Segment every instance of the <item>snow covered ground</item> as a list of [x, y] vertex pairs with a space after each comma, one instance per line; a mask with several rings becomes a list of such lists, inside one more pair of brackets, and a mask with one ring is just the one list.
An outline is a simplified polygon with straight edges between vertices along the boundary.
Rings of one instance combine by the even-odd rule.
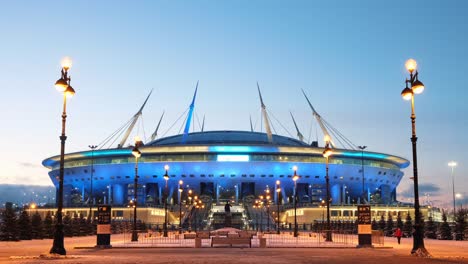
[[[453, 241], [425, 240], [426, 247], [434, 257], [430, 259], [423, 259], [410, 256], [412, 245], [412, 239], [403, 237], [402, 242], [399, 246], [394, 238], [385, 238], [385, 248], [376, 249], [336, 248], [231, 248], [224, 247], [216, 248], [149, 248], [133, 247], [106, 249], [97, 249], [93, 248], [96, 243], [96, 236], [88, 237], [66, 238], [65, 245], [67, 252], [67, 256], [52, 256], [47, 253], [53, 243], [50, 239], [15, 242], [0, 242], [0, 263], [109, 263], [113, 264], [124, 263], [219, 263], [225, 264], [232, 263], [326, 263], [377, 263], [381, 264], [390, 263], [468, 263], [468, 241]], [[112, 235], [112, 245], [124, 245], [124, 235]]]

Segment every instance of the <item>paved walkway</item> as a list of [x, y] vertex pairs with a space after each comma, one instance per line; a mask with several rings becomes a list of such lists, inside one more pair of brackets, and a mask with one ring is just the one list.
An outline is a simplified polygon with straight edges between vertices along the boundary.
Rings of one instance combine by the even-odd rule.
[[[413, 257], [409, 255], [412, 245], [412, 239], [402, 239], [402, 244], [398, 245], [395, 238], [386, 238], [384, 245], [394, 247], [389, 249], [321, 248], [198, 248], [117, 248], [104, 250], [91, 248], [96, 242], [96, 237], [80, 237], [78, 238], [66, 238], [65, 243], [68, 254], [66, 258], [54, 259], [38, 258], [39, 254], [48, 252], [52, 244], [51, 239], [16, 242], [0, 242], [0, 263], [98, 263], [102, 264], [137, 263], [214, 263], [218, 264], [243, 263], [267, 263], [271, 264], [282, 263], [349, 263], [376, 263], [380, 264], [427, 263], [468, 263], [468, 241], [451, 241], [425, 240], [426, 247], [435, 258], [425, 259]], [[123, 235], [112, 235], [112, 243], [123, 243]], [[88, 247], [88, 249], [77, 249], [76, 247]]]

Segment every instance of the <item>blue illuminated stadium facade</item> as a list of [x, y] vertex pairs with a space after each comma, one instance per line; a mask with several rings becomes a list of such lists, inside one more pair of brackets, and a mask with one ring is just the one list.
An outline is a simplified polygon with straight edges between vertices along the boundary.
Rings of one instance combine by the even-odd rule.
[[[197, 193], [217, 200], [226, 198], [238, 201], [263, 193], [266, 188], [274, 189], [276, 180], [280, 181], [282, 197], [273, 197], [285, 203], [291, 202], [294, 185], [292, 178], [294, 165], [298, 167], [297, 174], [301, 177], [297, 182], [297, 193], [301, 203], [319, 204], [326, 194], [325, 183], [325, 158], [321, 155], [324, 149], [316, 145], [310, 145], [296, 139], [273, 134], [271, 140], [265, 133], [245, 131], [207, 131], [171, 136], [151, 141], [140, 148], [142, 154], [138, 164], [139, 179], [138, 190], [138, 205], [161, 205], [163, 191], [165, 187], [164, 172], [164, 165], [170, 165], [168, 185], [169, 196], [177, 200], [178, 181], [183, 180], [183, 187], [191, 189]], [[133, 197], [133, 186], [135, 174], [135, 160], [129, 147], [70, 153], [65, 155], [64, 198], [64, 206], [74, 206], [79, 199], [83, 204], [89, 199], [91, 186], [91, 165], [93, 162], [93, 195], [95, 202], [111, 204], [117, 206], [126, 206]], [[380, 204], [391, 204], [396, 201], [395, 190], [403, 176], [402, 169], [409, 165], [409, 161], [396, 156], [380, 153], [335, 148], [329, 162], [330, 185], [332, 204], [358, 203], [363, 194], [362, 161], [364, 165], [364, 186], [368, 193], [367, 199]], [[49, 174], [55, 186], [58, 186], [59, 156], [54, 156], [43, 161], [44, 166], [51, 169]]]

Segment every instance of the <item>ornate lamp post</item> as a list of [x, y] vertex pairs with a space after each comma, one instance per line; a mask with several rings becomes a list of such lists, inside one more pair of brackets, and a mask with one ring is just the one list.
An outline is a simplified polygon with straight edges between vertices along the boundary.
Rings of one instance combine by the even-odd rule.
[[294, 205], [294, 237], [297, 237], [298, 235], [297, 215], [297, 181], [299, 178], [299, 176], [297, 174], [297, 166], [293, 166], [294, 174], [294, 175], [292, 179], [294, 182], [294, 193], [293, 197]]
[[325, 204], [325, 200], [322, 200], [320, 204], [320, 206], [322, 209], [322, 228], [323, 230], [324, 217], [325, 211], [324, 213]]
[[134, 188], [134, 192], [133, 213], [133, 224], [132, 237], [131, 241], [138, 241], [137, 220], [137, 205], [138, 205], [137, 201], [138, 195], [137, 196], [138, 186], [138, 160], [141, 156], [141, 152], [140, 152], [139, 148], [142, 144], [142, 142], [138, 136], [136, 137], [135, 138], [135, 145], [133, 149], [132, 150], [132, 154], [135, 158], [135, 167]]
[[64, 247], [64, 238], [62, 218], [63, 200], [63, 192], [64, 170], [64, 159], [66, 135], [65, 133], [66, 121], [67, 114], [66, 113], [66, 106], [67, 98], [71, 98], [75, 93], [74, 89], [71, 87], [70, 83], [71, 79], [68, 75], [68, 70], [72, 67], [72, 62], [70, 58], [67, 57], [62, 60], [61, 64], [62, 68], [61, 73], [61, 78], [55, 82], [55, 86], [58, 91], [63, 93], [63, 102], [62, 125], [62, 129], [60, 138], [61, 144], [60, 158], [59, 179], [58, 201], [57, 208], [57, 222], [55, 226], [53, 245], [49, 253], [53, 253], [62, 255], [66, 255], [66, 251]]
[[327, 211], [326, 240], [328, 242], [332, 242], [332, 237], [330, 219], [330, 194], [329, 173], [329, 158], [333, 153], [331, 148], [330, 147], [330, 141], [329, 137], [326, 137], [325, 140], [326, 143], [325, 148], [323, 152], [323, 155], [326, 159], [326, 177], [325, 175], [326, 181], [326, 201]]
[[451, 167], [452, 186], [453, 204], [453, 209], [454, 221], [455, 223], [456, 208], [455, 195], [454, 178], [454, 169], [457, 165], [458, 164], [454, 161], [452, 161], [448, 163], [448, 166]]
[[280, 192], [281, 194], [280, 182], [278, 179], [276, 182], [277, 201], [277, 234], [280, 234], [280, 215], [279, 211], [280, 207]]
[[270, 194], [270, 190], [268, 186], [266, 186], [265, 195], [265, 205], [267, 209], [267, 231], [270, 231], [270, 210], [269, 212], [270, 205], [270, 201], [271, 197]]
[[362, 169], [361, 167], [362, 177], [362, 198], [361, 204], [365, 204], [365, 199], [367, 199], [367, 192], [365, 188], [364, 168], [364, 160], [363, 155], [364, 149], [368, 146], [358, 146], [358, 147], [361, 151], [361, 161]]
[[[187, 196], [188, 200], [188, 205], [191, 213], [192, 208], [191, 210], [192, 206], [191, 208], [192, 202], [192, 191], [190, 188], [187, 193], [188, 197]], [[190, 215], [189, 220], [189, 233], [190, 233], [193, 227], [192, 224], [192, 217], [190, 214], [189, 217]]]
[[[456, 193], [456, 195], [455, 195], [457, 199], [462, 199], [463, 197], [461, 193]], [[463, 201], [460, 201], [460, 210], [464, 209], [463, 208]]]
[[[411, 254], [416, 254], [422, 256], [430, 256], [429, 252], [425, 249], [423, 237], [423, 229], [421, 223], [421, 218], [419, 201], [418, 180], [417, 157], [417, 150], [416, 145], [417, 141], [416, 130], [416, 117], [414, 108], [414, 95], [422, 93], [424, 89], [424, 86], [422, 82], [418, 80], [417, 64], [415, 60], [410, 59], [406, 61], [405, 65], [410, 74], [410, 79], [406, 79], [405, 82], [406, 86], [401, 93], [403, 99], [407, 100], [411, 100], [411, 112], [412, 134], [411, 140], [412, 144], [413, 164], [414, 195], [415, 221], [414, 228], [415, 230], [413, 238], [413, 246]], [[411, 88], [408, 87], [409, 84]]]
[[97, 147], [97, 145], [90, 145], [88, 146], [91, 150], [91, 162], [90, 181], [90, 187], [89, 202], [90, 206], [89, 210], [89, 214], [88, 219], [91, 219], [92, 221], [92, 216], [93, 198], [93, 181], [94, 163], [94, 151]]
[[168, 186], [169, 174], [168, 176], [169, 165], [165, 165], [164, 167], [165, 171], [164, 178], [165, 182], [164, 201], [164, 205], [165, 215], [163, 229], [163, 235], [164, 237], [168, 237], [167, 222], [168, 224], [167, 209], [167, 201], [168, 197], [167, 190]]
[[183, 190], [182, 186], [183, 182], [181, 179], [179, 182], [179, 189], [178, 187], [179, 193], [179, 234], [183, 233], [182, 232], [182, 217], [181, 213], [182, 203], [182, 194]]
[[256, 207], [260, 209], [260, 232], [263, 232], [263, 195], [260, 195], [258, 200], [256, 200]]

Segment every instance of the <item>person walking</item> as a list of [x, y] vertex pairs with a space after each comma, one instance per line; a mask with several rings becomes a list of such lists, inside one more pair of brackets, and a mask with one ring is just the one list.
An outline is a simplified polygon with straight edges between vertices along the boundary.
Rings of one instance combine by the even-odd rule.
[[400, 228], [397, 228], [395, 231], [394, 235], [397, 239], [399, 245], [401, 240], [402, 234], [402, 232]]

